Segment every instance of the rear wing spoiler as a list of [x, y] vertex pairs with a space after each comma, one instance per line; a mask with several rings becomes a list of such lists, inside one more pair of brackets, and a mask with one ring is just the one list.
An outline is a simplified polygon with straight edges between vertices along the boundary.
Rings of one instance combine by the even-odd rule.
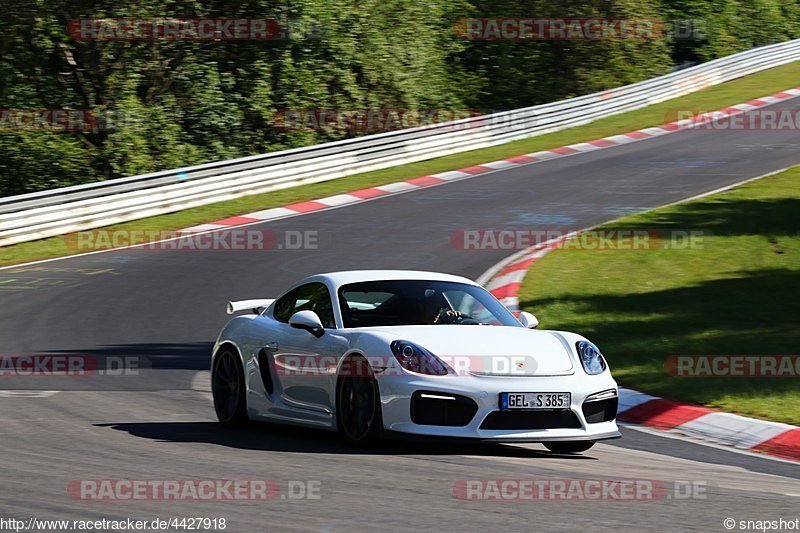
[[232, 314], [239, 311], [250, 310], [255, 314], [259, 314], [276, 300], [272, 299], [250, 299], [252, 300], [230, 301], [227, 305], [227, 314]]

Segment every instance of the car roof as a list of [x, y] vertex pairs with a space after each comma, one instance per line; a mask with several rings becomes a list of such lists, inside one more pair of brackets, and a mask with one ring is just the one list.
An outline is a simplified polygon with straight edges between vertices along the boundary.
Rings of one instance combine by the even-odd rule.
[[475, 282], [464, 277], [449, 274], [432, 272], [407, 270], [353, 270], [349, 271], [343, 271], [324, 273], [308, 277], [298, 284], [314, 281], [321, 281], [326, 280], [331, 284], [336, 287], [352, 283], [371, 281], [392, 280], [413, 280], [446, 281], [471, 284], [475, 286]]

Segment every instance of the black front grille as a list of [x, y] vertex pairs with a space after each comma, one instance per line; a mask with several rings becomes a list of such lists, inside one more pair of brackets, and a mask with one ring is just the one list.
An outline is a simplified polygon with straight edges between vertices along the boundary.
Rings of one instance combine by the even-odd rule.
[[491, 430], [559, 429], [564, 428], [582, 428], [581, 424], [576, 414], [570, 410], [515, 411], [495, 411], [490, 413], [481, 424], [480, 429]]
[[610, 421], [615, 419], [618, 406], [618, 397], [608, 398], [610, 399], [589, 402], [585, 402], [582, 407], [583, 414], [586, 419], [587, 423], [597, 423]]
[[[411, 404], [411, 419], [415, 424], [445, 426], [464, 426], [468, 425], [478, 410], [477, 404], [470, 398], [454, 394], [428, 391], [417, 391], [412, 395]], [[438, 396], [456, 399], [431, 398], [424, 396]]]

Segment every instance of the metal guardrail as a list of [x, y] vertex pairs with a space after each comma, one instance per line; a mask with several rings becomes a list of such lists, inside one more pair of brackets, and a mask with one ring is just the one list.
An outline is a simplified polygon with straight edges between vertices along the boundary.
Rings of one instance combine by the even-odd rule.
[[284, 188], [330, 180], [350, 175], [497, 145], [584, 124], [600, 118], [643, 107], [800, 59], [800, 39], [754, 49], [630, 85], [557, 102], [426, 126], [166, 171], [0, 198], [0, 246], [79, 231]]

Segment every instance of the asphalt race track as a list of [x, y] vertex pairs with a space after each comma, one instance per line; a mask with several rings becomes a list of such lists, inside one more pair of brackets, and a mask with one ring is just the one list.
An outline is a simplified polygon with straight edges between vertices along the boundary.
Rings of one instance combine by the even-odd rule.
[[[510, 251], [464, 251], [452, 245], [453, 232], [470, 229], [577, 229], [685, 198], [800, 163], [800, 131], [695, 130], [507, 170], [350, 206], [248, 227], [283, 234], [286, 230], [317, 232], [318, 249], [250, 251], [122, 250], [0, 270], [2, 354], [70, 354], [137, 358], [144, 368], [135, 375], [120, 376], [0, 378], [2, 388], [31, 391], [0, 396], [2, 455], [0, 505], [4, 515], [48, 519], [226, 517], [228, 531], [405, 529], [463, 530], [685, 530], [722, 531], [724, 518], [760, 520], [797, 517], [800, 498], [800, 466], [625, 427], [623, 439], [600, 444], [581, 456], [550, 456], [541, 445], [472, 445], [447, 443], [389, 442], [379, 451], [353, 449], [329, 433], [267, 425], [239, 431], [224, 431], [216, 424], [208, 386], [209, 349], [226, 317], [227, 300], [276, 296], [286, 285], [308, 274], [344, 269], [403, 268], [443, 271], [476, 278]], [[98, 479], [275, 479], [284, 491], [290, 481], [319, 481], [319, 499], [278, 498], [267, 502], [228, 501], [224, 502], [160, 501], [109, 502], [77, 500], [66, 493], [69, 480]], [[706, 486], [705, 498], [684, 499], [666, 496], [655, 501], [465, 501], [454, 497], [454, 485], [461, 479], [547, 478], [636, 479], [693, 482]], [[777, 108], [799, 108], [800, 98], [777, 104]]]

